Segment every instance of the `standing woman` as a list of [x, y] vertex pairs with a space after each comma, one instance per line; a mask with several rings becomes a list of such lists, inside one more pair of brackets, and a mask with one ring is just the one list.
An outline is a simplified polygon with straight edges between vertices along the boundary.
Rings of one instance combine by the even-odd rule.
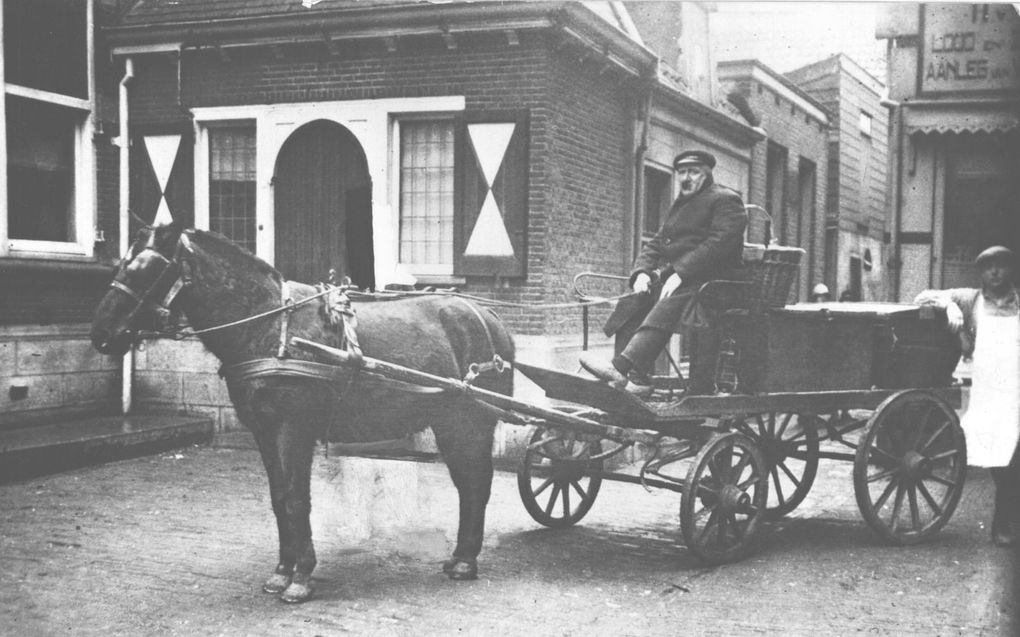
[[964, 356], [972, 356], [972, 383], [968, 408], [961, 421], [967, 440], [968, 465], [989, 467], [995, 483], [995, 505], [991, 532], [994, 543], [1001, 546], [1013, 546], [1020, 537], [1020, 459], [1016, 451], [1020, 437], [1020, 303], [1014, 278], [1014, 253], [1007, 248], [995, 245], [983, 251], [975, 260], [981, 274], [981, 288], [960, 288], [920, 293], [914, 303], [939, 305], [946, 309], [949, 327], [959, 334]]

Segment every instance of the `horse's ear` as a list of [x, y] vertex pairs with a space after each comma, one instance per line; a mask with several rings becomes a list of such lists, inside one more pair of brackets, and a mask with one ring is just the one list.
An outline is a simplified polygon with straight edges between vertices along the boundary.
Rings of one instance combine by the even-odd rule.
[[177, 221], [173, 221], [169, 223], [158, 225], [153, 228], [155, 235], [154, 243], [161, 252], [172, 250], [175, 245], [178, 241], [183, 231], [183, 225]]

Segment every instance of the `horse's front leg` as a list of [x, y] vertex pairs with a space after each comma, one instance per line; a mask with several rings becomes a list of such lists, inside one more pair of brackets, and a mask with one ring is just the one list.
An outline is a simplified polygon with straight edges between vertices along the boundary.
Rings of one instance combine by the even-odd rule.
[[280, 543], [278, 564], [274, 572], [263, 585], [263, 590], [270, 593], [279, 593], [284, 602], [303, 602], [312, 595], [311, 574], [317, 563], [311, 536], [310, 515], [310, 478], [314, 436], [297, 422], [287, 421], [272, 431], [257, 435], [269, 478], [272, 506], [277, 522]]
[[290, 545], [280, 552], [287, 560], [281, 559], [281, 566], [293, 565], [290, 583], [281, 594], [281, 600], [291, 603], [303, 602], [310, 598], [313, 592], [311, 576], [317, 562], [311, 535], [310, 512], [310, 477], [315, 438], [306, 422], [290, 421], [281, 428], [278, 444], [284, 476], [284, 489], [281, 495], [281, 504]]
[[293, 538], [287, 518], [284, 500], [285, 482], [282, 464], [279, 459], [281, 455], [278, 449], [276, 432], [261, 428], [253, 430], [257, 445], [260, 451], [269, 483], [271, 504], [278, 528], [279, 554], [278, 563], [273, 573], [263, 584], [263, 591], [272, 594], [282, 593], [290, 584], [296, 560], [293, 550]]
[[481, 550], [484, 535], [485, 511], [490, 495], [493, 476], [492, 445], [494, 423], [472, 422], [472, 418], [457, 418], [447, 425], [434, 427], [438, 447], [441, 451], [459, 495], [459, 521], [457, 543], [451, 559], [444, 563], [443, 570], [452, 580], [472, 580], [477, 578], [477, 558]]

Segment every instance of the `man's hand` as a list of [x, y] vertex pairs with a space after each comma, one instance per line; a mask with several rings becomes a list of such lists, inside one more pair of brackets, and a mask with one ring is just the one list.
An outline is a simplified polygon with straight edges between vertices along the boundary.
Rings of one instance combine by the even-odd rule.
[[636, 293], [646, 293], [649, 291], [651, 283], [651, 278], [647, 273], [641, 272], [636, 275], [632, 285], [632, 290]]
[[677, 273], [673, 273], [667, 278], [662, 287], [660, 295], [660, 300], [667, 298], [681, 285], [682, 281], [681, 277]]
[[954, 302], [949, 302], [946, 307], [946, 314], [948, 327], [954, 332], [959, 332], [963, 326], [964, 318], [961, 308]]

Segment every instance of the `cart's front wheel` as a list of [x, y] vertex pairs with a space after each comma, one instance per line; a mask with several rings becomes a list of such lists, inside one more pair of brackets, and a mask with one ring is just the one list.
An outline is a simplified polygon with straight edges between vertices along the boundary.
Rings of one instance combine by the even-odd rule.
[[738, 559], [746, 554], [752, 545], [755, 533], [765, 514], [768, 492], [768, 468], [757, 446], [748, 436], [735, 432], [715, 435], [700, 451], [689, 471], [682, 496], [681, 511], [681, 531], [688, 549], [705, 561], [719, 563]]
[[819, 461], [819, 441], [816, 415], [771, 412], [751, 416], [736, 423], [737, 430], [751, 438], [762, 451], [767, 466], [770, 481], [766, 513], [770, 519], [777, 519], [794, 510], [804, 499], [810, 490], [816, 475]]
[[603, 463], [601, 459], [591, 460], [602, 452], [601, 443], [598, 439], [587, 439], [569, 432], [558, 433], [539, 427], [533, 435], [517, 474], [519, 491], [526, 510], [539, 523], [552, 528], [568, 527], [580, 521], [592, 507], [601, 486]]
[[906, 390], [889, 396], [874, 412], [858, 447], [854, 468], [855, 495], [862, 515], [871, 528], [884, 538], [899, 545], [919, 542], [938, 532], [950, 519], [959, 501], [966, 473], [966, 446], [964, 434], [955, 411], [937, 395], [923, 390]]

